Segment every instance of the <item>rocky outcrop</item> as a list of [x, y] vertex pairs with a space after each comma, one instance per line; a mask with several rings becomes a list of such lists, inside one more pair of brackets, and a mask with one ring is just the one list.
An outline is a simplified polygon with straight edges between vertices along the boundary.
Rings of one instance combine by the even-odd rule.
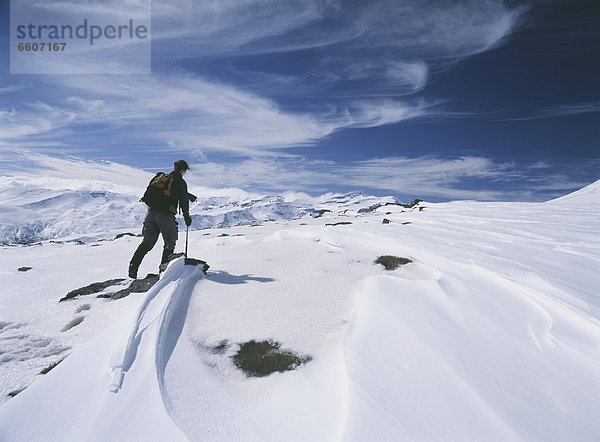
[[71, 291], [65, 296], [58, 301], [61, 302], [76, 298], [80, 296], [85, 296], [98, 293], [103, 291], [111, 286], [119, 285], [121, 283], [126, 280], [123, 277], [118, 279], [111, 279], [106, 281], [93, 283], [87, 286], [77, 289]]
[[126, 288], [118, 291], [112, 294], [103, 295], [99, 295], [98, 297], [105, 298], [109, 298], [114, 300], [121, 299], [128, 296], [132, 293], [140, 293], [147, 292], [159, 279], [159, 275], [155, 274], [148, 274], [145, 278], [132, 281], [130, 285]]

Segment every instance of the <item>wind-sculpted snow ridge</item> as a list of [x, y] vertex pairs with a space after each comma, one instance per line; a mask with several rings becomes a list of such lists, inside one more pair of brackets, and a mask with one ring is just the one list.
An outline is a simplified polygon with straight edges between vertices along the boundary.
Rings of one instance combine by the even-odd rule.
[[[597, 296], [598, 241], [591, 236], [598, 225], [597, 208], [584, 206], [565, 224], [565, 213], [543, 204], [494, 204], [457, 202], [431, 206], [428, 221], [436, 227], [430, 230], [415, 217], [408, 231], [403, 234], [396, 215], [385, 230], [395, 233], [419, 260], [387, 274], [366, 277], [358, 286], [354, 312], [344, 343], [349, 383], [349, 407], [345, 440], [596, 440], [600, 430], [600, 302]], [[433, 221], [443, 210], [447, 212], [442, 223]], [[427, 238], [418, 234], [419, 230], [428, 232]], [[375, 366], [378, 382], [372, 382]]]
[[[459, 266], [464, 276], [457, 278], [445, 275], [439, 280], [405, 280], [392, 276], [372, 277], [361, 282], [354, 316], [344, 344], [350, 382], [348, 440], [422, 439], [477, 440], [485, 434], [485, 440], [593, 440], [598, 435], [599, 399], [592, 394], [578, 394], [574, 402], [574, 391], [585, 391], [586, 386], [597, 384], [600, 362], [584, 355], [593, 355], [600, 341], [597, 324], [548, 298], [543, 294], [476, 266]], [[377, 372], [381, 382], [368, 382], [374, 365], [384, 366]], [[427, 409], [428, 413], [415, 413], [414, 406]], [[436, 425], [427, 424], [432, 415], [436, 417]], [[413, 379], [411, 383], [396, 381], [403, 378]], [[464, 309], [467, 298], [471, 306]]]
[[[148, 293], [145, 299], [139, 308], [132, 325], [125, 345], [121, 350], [116, 352], [111, 359], [110, 365], [111, 380], [110, 391], [116, 393], [121, 389], [125, 375], [135, 363], [142, 337], [146, 333], [151, 333], [155, 338], [155, 365], [160, 385], [162, 381], [162, 375], [168, 355], [172, 349], [173, 341], [168, 339], [177, 340], [178, 335], [167, 337], [167, 331], [174, 311], [178, 311], [177, 306], [189, 297], [194, 284], [201, 278], [202, 273], [200, 268], [195, 266], [185, 266], [182, 257], [169, 265], [166, 272]], [[157, 327], [153, 332], [152, 327]]]
[[[78, 353], [67, 359], [50, 374], [62, 379], [58, 384], [49, 383], [35, 384], [16, 397], [10, 405], [16, 404], [18, 410], [18, 402], [33, 394], [39, 397], [61, 397], [61, 401], [52, 400], [56, 409], [44, 411], [44, 419], [37, 418], [35, 424], [22, 424], [28, 419], [15, 409], [5, 408], [0, 415], [0, 440], [106, 440], [114, 436], [114, 428], [119, 428], [119, 438], [142, 440], [185, 440], [185, 437], [169, 417], [162, 393], [164, 389], [164, 370], [182, 328], [188, 301], [195, 283], [204, 276], [202, 270], [196, 266], [184, 265], [184, 259], [180, 258], [170, 264], [160, 281], [148, 292], [133, 317], [98, 337]], [[67, 416], [68, 404], [77, 404], [78, 409]], [[19, 427], [19, 432], [6, 433], [4, 429]], [[98, 389], [98, 382], [105, 382], [104, 393]], [[59, 422], [68, 418], [70, 425]]]

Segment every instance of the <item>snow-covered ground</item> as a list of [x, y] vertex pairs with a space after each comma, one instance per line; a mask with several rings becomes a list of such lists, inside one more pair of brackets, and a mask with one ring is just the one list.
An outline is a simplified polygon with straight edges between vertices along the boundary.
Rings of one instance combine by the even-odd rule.
[[[305, 208], [304, 213], [286, 212], [274, 220], [243, 225], [190, 231], [189, 255], [211, 263], [207, 276], [197, 268], [175, 260], [150, 291], [115, 300], [85, 296], [58, 303], [69, 291], [96, 282], [125, 277], [127, 264], [140, 239], [128, 236], [108, 241], [90, 241], [98, 232], [81, 232], [89, 241], [0, 247], [0, 402], [0, 440], [441, 440], [597, 440], [600, 434], [600, 206], [598, 181], [579, 193], [546, 203], [422, 203], [412, 208], [384, 204], [394, 199], [368, 198], [358, 194], [299, 202], [300, 197], [245, 198], [245, 203], [230, 197], [226, 206], [257, 210], [266, 199]], [[270, 340], [307, 359], [295, 370], [251, 378], [235, 366], [232, 358], [243, 342]], [[373, 261], [384, 254], [413, 260], [391, 272]], [[139, 275], [155, 272], [161, 252], [158, 246], [143, 261]], [[64, 361], [43, 376], [38, 372], [65, 357]], [[183, 250], [185, 233], [181, 231], [177, 249]]]

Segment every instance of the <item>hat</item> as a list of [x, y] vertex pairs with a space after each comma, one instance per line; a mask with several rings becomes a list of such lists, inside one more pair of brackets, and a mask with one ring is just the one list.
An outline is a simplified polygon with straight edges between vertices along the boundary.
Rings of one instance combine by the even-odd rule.
[[188, 164], [185, 160], [179, 160], [175, 162], [174, 163], [174, 170], [177, 171], [186, 171], [190, 169], [189, 165]]

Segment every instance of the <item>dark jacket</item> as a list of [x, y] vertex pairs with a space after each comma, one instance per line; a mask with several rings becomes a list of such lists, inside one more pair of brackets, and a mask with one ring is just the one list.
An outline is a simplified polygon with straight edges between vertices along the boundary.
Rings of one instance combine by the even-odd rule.
[[183, 215], [189, 215], [189, 196], [187, 188], [187, 184], [180, 174], [180, 173], [173, 171], [170, 174], [172, 178], [171, 193], [174, 207], [177, 211], [178, 206]]

